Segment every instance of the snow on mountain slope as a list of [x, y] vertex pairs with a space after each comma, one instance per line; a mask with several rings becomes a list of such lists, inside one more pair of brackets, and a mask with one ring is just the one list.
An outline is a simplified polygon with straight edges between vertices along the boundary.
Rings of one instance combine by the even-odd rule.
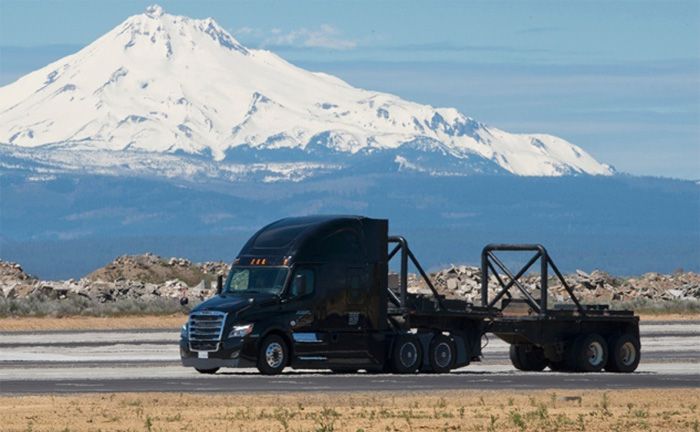
[[86, 151], [130, 153], [128, 158], [149, 158], [152, 153], [199, 155], [221, 162], [239, 148], [266, 152], [284, 149], [307, 153], [320, 146], [338, 154], [362, 156], [385, 152], [404, 152], [391, 158], [396, 169], [418, 169], [426, 151], [455, 161], [464, 174], [502, 170], [518, 175], [549, 176], [572, 174], [610, 175], [613, 169], [598, 162], [579, 147], [550, 135], [511, 134], [480, 123], [451, 108], [436, 108], [407, 101], [393, 95], [354, 88], [336, 77], [299, 68], [268, 51], [247, 49], [210, 18], [199, 20], [167, 14], [158, 6], [150, 6], [144, 14], [133, 16], [83, 49], [0, 88], [0, 142], [10, 146], [44, 149], [37, 156], [53, 148], [73, 154], [77, 160], [85, 160]]

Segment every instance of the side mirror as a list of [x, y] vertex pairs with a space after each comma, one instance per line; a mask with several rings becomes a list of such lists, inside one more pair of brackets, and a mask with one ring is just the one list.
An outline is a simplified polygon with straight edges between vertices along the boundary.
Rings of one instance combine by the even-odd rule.
[[216, 292], [217, 295], [219, 295], [222, 293], [223, 285], [223, 276], [221, 275], [217, 275]]

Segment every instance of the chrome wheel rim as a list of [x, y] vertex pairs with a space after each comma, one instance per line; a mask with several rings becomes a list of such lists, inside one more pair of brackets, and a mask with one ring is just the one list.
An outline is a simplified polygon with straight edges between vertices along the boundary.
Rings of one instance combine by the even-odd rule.
[[621, 362], [626, 366], [633, 364], [636, 359], [636, 348], [632, 342], [625, 342], [621, 347], [620, 352], [621, 356]]
[[282, 346], [277, 342], [272, 342], [267, 346], [265, 354], [267, 365], [272, 368], [275, 369], [281, 366], [284, 359], [284, 351]]
[[604, 355], [604, 350], [602, 345], [598, 341], [594, 341], [589, 344], [588, 351], [588, 355], [589, 363], [594, 366], [598, 366], [602, 363]]
[[446, 368], [451, 364], [452, 354], [451, 348], [449, 344], [445, 342], [441, 342], [435, 346], [434, 360], [437, 366], [441, 368]]
[[399, 359], [402, 365], [407, 368], [412, 366], [416, 363], [417, 359], [417, 349], [414, 343], [408, 342], [402, 345], [400, 349], [399, 355]]

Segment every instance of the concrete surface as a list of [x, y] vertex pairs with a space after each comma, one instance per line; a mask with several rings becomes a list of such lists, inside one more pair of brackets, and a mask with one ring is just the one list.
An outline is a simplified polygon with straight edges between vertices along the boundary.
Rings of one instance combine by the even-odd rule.
[[168, 331], [161, 330], [20, 332], [0, 332], [0, 394], [120, 391], [187, 391], [232, 392], [267, 391], [272, 392], [326, 390], [343, 391], [472, 389], [589, 388], [700, 387], [700, 321], [688, 322], [655, 322], [642, 325], [642, 363], [635, 374], [581, 374], [545, 372], [531, 373], [516, 371], [508, 360], [508, 345], [491, 335], [484, 350], [483, 361], [455, 371], [448, 375], [374, 375], [368, 374], [336, 375], [323, 371], [296, 371], [289, 369], [282, 376], [266, 377], [258, 375], [254, 369], [224, 369], [214, 376], [198, 374], [194, 369], [180, 367], [178, 349], [179, 328]]

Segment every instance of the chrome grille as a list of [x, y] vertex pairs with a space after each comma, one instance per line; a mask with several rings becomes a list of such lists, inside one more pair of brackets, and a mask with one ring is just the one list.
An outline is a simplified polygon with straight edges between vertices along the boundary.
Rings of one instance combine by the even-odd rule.
[[223, 331], [227, 313], [215, 311], [203, 311], [199, 312], [194, 312], [190, 314], [188, 325], [190, 351], [206, 351], [210, 352], [217, 351], [223, 335]]

